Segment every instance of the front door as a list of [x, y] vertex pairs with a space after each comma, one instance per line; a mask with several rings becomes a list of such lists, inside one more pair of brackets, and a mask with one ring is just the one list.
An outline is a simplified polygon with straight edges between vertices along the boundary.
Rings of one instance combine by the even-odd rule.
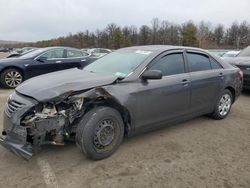
[[137, 109], [136, 111], [137, 115], [136, 126], [139, 128], [147, 125], [151, 125], [155, 123], [159, 123], [176, 118], [176, 117], [181, 116], [187, 113], [188, 111], [190, 100], [190, 75], [186, 71], [186, 67], [183, 58], [183, 53], [177, 50], [176, 52], [168, 54], [163, 55], [149, 65], [148, 69], [156, 70], [160, 70], [163, 74], [163, 78], [158, 80], [148, 80], [144, 81], [142, 80], [139, 84], [137, 95]]

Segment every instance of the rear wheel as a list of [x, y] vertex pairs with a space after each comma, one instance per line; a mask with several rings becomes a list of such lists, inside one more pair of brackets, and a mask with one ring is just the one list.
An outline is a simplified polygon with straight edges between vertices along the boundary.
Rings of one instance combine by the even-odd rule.
[[5, 88], [15, 88], [22, 83], [23, 79], [22, 73], [19, 70], [11, 68], [12, 69], [7, 69], [2, 72], [1, 75], [1, 85]]
[[229, 113], [230, 112], [233, 100], [232, 94], [229, 90], [225, 89], [227, 90], [224, 90], [219, 99], [215, 107], [215, 109], [213, 113], [212, 112], [212, 117], [215, 119], [224, 119]]
[[97, 107], [86, 114], [79, 123], [77, 128], [76, 137], [76, 144], [87, 157], [94, 160], [99, 160], [108, 157], [114, 153], [122, 142], [124, 134], [124, 124], [120, 114], [117, 110], [109, 107]]

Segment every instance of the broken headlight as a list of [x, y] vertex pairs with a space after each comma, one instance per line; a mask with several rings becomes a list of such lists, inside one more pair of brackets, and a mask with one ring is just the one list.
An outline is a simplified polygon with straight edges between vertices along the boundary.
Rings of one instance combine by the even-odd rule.
[[84, 97], [80, 97], [74, 96], [70, 98], [69, 101], [72, 105], [73, 103], [73, 105], [76, 109], [77, 110], [81, 110], [84, 102]]

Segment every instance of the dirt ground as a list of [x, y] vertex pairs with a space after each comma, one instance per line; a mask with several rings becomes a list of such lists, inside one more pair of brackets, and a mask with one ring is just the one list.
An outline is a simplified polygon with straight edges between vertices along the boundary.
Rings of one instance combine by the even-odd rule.
[[[105, 187], [124, 188], [131, 187], [139, 188], [146, 187], [189, 188], [193, 187], [198, 188], [250, 188], [250, 92], [244, 92], [233, 106], [231, 113], [226, 119], [218, 121], [205, 117], [200, 117], [178, 125], [130, 138], [126, 138], [121, 146], [116, 153], [109, 158], [101, 161], [92, 161], [85, 158], [75, 146], [73, 143], [63, 147], [49, 146], [43, 147], [41, 151], [34, 156], [30, 161], [26, 161], [14, 155], [0, 146], [0, 176], [1, 188], [9, 187], [29, 187], [42, 188], [46, 187], [59, 188], [72, 188]], [[0, 114], [3, 113], [5, 103], [8, 96], [12, 91], [8, 90], [0, 89]], [[0, 124], [0, 129], [2, 129], [2, 124]]]
[[7, 55], [10, 53], [6, 53], [0, 52], [0, 59], [7, 57]]

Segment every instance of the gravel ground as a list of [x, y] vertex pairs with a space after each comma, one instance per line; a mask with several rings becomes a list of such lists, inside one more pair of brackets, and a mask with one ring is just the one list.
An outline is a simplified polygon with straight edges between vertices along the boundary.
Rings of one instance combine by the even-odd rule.
[[[234, 105], [230, 114], [225, 120], [218, 121], [205, 117], [200, 117], [178, 125], [130, 138], [126, 138], [117, 152], [109, 158], [101, 161], [92, 161], [85, 158], [75, 146], [73, 143], [63, 147], [49, 146], [44, 147], [28, 162], [14, 155], [0, 146], [0, 176], [1, 188], [9, 187], [34, 187], [39, 188], [50, 187], [54, 188], [97, 187], [132, 187], [138, 188], [143, 187], [168, 187], [181, 188], [185, 187], [206, 188], [230, 188], [239, 187], [250, 188], [250, 107], [249, 102], [250, 96], [250, 92], [244, 92]], [[4, 109], [4, 105], [8, 96], [12, 91], [8, 90], [0, 89], [0, 113], [2, 114]], [[2, 122], [2, 116], [0, 116], [0, 122]], [[0, 124], [0, 129], [2, 129], [2, 124]]]
[[[207, 187], [211, 188], [218, 187], [232, 188], [233, 187], [250, 187], [250, 115], [249, 117], [250, 107], [249, 103], [250, 93], [245, 92], [234, 105], [230, 114], [225, 120], [218, 121], [210, 119], [207, 117], [200, 117], [178, 125], [130, 138], [126, 138], [117, 152], [109, 158], [101, 161], [92, 161], [85, 158], [75, 146], [73, 143], [63, 147], [49, 146], [44, 147], [28, 162], [14, 155], [0, 146], [0, 177], [1, 187], [68, 187], [72, 188], [77, 187], [150, 187], [195, 187], [200, 188]], [[13, 91], [9, 90], [0, 90], [0, 113], [2, 113], [7, 96]]]

